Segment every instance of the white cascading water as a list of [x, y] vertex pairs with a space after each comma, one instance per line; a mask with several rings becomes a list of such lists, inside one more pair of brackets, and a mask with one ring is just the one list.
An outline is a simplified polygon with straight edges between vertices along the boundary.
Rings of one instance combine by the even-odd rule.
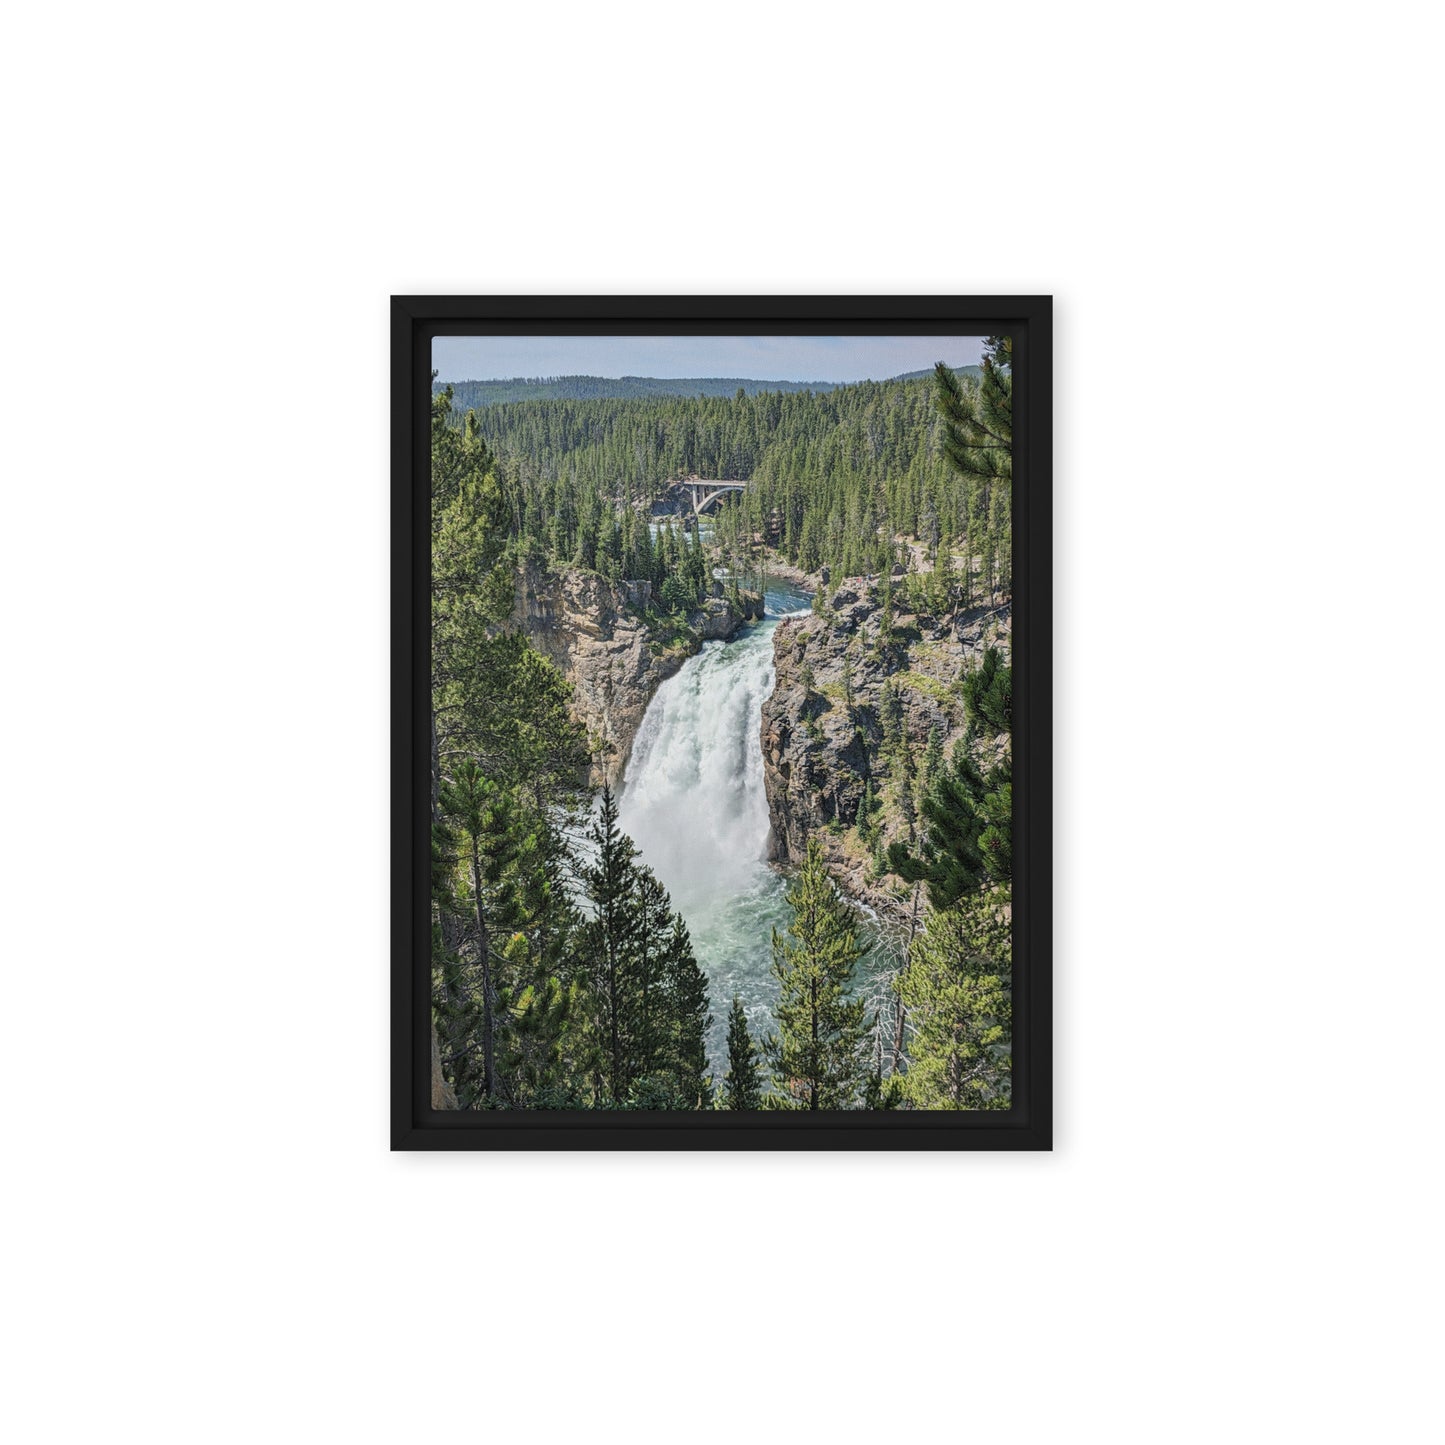
[[678, 908], [703, 902], [749, 879], [762, 855], [769, 827], [758, 733], [761, 707], [774, 682], [770, 626], [755, 628], [737, 642], [710, 642], [659, 690], [648, 709], [635, 742], [622, 803], [622, 824], [669, 887]]
[[711, 642], [659, 687], [648, 708], [633, 747], [619, 804], [620, 824], [668, 890], [674, 906], [687, 921], [699, 962], [711, 981], [713, 1025], [708, 1043], [715, 1069], [725, 1068], [726, 1017], [734, 992], [741, 997], [756, 1037], [769, 1031], [776, 986], [769, 971], [772, 927], [786, 928], [785, 880], [765, 863], [769, 827], [760, 736], [761, 708], [774, 683], [773, 638], [777, 617], [806, 605], [806, 596], [788, 588], [768, 588], [768, 617], [729, 643]]

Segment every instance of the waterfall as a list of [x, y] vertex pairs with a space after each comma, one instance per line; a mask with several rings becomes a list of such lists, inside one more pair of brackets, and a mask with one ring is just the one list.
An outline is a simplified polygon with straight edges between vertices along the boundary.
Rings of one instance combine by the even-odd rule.
[[750, 881], [764, 855], [768, 824], [759, 733], [761, 705], [773, 686], [772, 625], [764, 625], [732, 643], [709, 642], [660, 688], [648, 709], [635, 742], [621, 802], [621, 824], [668, 887], [675, 905], [685, 911]]
[[698, 960], [711, 982], [713, 1023], [708, 1046], [717, 1078], [726, 1066], [726, 1015], [734, 993], [740, 994], [756, 1037], [769, 1032], [776, 987], [770, 973], [772, 929], [787, 927], [786, 880], [766, 864], [769, 821], [764, 786], [760, 730], [762, 705], [774, 683], [773, 638], [777, 618], [806, 604], [807, 596], [791, 588], [768, 588], [766, 620], [731, 642], [710, 642], [660, 686], [649, 705], [633, 747], [619, 801], [619, 823], [672, 896], [672, 905], [686, 918]]

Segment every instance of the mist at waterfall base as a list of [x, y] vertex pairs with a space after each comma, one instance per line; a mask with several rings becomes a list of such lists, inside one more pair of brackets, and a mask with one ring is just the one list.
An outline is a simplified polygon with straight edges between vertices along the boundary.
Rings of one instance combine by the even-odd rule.
[[710, 642], [659, 688], [650, 704], [634, 744], [619, 802], [620, 826], [671, 894], [672, 904], [686, 918], [697, 957], [711, 984], [712, 1025], [708, 1042], [715, 1080], [725, 1073], [727, 1015], [734, 992], [741, 996], [755, 1040], [772, 1033], [777, 986], [770, 972], [772, 929], [785, 930], [792, 915], [785, 898], [787, 880], [765, 860], [769, 830], [760, 735], [761, 705], [774, 686], [773, 636], [779, 617], [808, 609], [810, 595], [779, 579], [767, 579], [765, 619], [730, 642]]

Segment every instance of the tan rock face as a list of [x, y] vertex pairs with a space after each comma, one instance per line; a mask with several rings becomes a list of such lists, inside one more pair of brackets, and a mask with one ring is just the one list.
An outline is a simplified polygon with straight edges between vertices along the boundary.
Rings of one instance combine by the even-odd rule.
[[[996, 646], [1008, 661], [1011, 644], [1011, 606], [975, 609], [946, 620], [895, 612], [893, 643], [876, 646], [882, 607], [876, 584], [850, 579], [830, 592], [831, 617], [813, 615], [781, 621], [774, 634], [776, 685], [762, 708], [761, 737], [774, 857], [781, 861], [800, 861], [812, 836], [820, 839], [836, 880], [852, 894], [886, 910], [896, 906], [887, 889], [867, 882], [869, 868], [853, 829], [866, 784], [882, 740], [881, 694], [887, 678], [901, 698], [903, 731], [921, 761], [932, 728], [938, 726], [946, 753], [967, 728], [959, 683], [966, 669], [977, 666], [988, 646]], [[1008, 738], [977, 741], [974, 751], [985, 766], [1007, 753]], [[903, 824], [884, 807], [884, 838], [894, 837]]]
[[690, 639], [666, 650], [656, 643], [646, 623], [625, 606], [630, 595], [641, 601], [645, 584], [626, 582], [616, 587], [597, 574], [573, 569], [554, 570], [531, 566], [520, 572], [512, 619], [536, 648], [555, 663], [574, 687], [573, 713], [599, 747], [599, 761], [592, 767], [592, 783], [620, 781], [647, 706], [660, 683], [673, 674], [704, 640], [732, 637], [744, 621], [725, 600], [711, 599], [689, 618]]

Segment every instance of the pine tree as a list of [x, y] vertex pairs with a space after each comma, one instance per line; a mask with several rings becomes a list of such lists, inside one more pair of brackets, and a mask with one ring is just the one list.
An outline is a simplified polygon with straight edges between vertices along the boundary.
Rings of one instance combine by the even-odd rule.
[[753, 1110], [761, 1107], [762, 1089], [758, 1063], [759, 1051], [751, 1036], [741, 998], [735, 994], [730, 1009], [727, 1034], [728, 1068], [724, 1083], [724, 1103], [729, 1110]]
[[936, 723], [931, 726], [917, 781], [918, 792], [916, 806], [919, 812], [925, 808], [928, 796], [935, 790], [943, 774], [945, 763], [941, 728]]
[[944, 762], [944, 755], [941, 729], [936, 723], [931, 726], [922, 764], [920, 777], [921, 785], [925, 792], [932, 790], [942, 773]]
[[708, 981], [696, 959], [688, 930], [680, 914], [674, 913], [666, 951], [666, 999], [669, 1029], [668, 1067], [678, 1099], [688, 1108], [707, 1108], [711, 1104], [712, 1082], [708, 1072], [706, 1038], [711, 1022]]
[[625, 998], [623, 1041], [629, 1077], [642, 1077], [665, 1071], [671, 1064], [672, 1034], [668, 995], [672, 962], [670, 951], [673, 917], [667, 892], [651, 869], [634, 865], [630, 902], [633, 918], [633, 948], [629, 951], [623, 972]]
[[579, 967], [590, 989], [601, 1103], [631, 1108], [698, 1108], [707, 1106], [712, 1090], [707, 1070], [706, 1035], [710, 1022], [707, 979], [697, 963], [683, 918], [672, 910], [668, 893], [650, 869], [636, 864], [637, 850], [618, 825], [616, 800], [606, 784], [590, 837], [594, 860], [582, 874], [594, 916], [581, 931]]
[[1003, 664], [997, 647], [988, 647], [979, 667], [965, 676], [962, 682], [962, 689], [971, 737], [986, 730], [995, 733], [1010, 731], [1011, 726], [1011, 669]]
[[1008, 764], [1001, 764], [982, 776], [962, 740], [956, 742], [951, 763], [925, 798], [922, 811], [927, 832], [916, 852], [901, 842], [890, 843], [888, 853], [890, 869], [909, 882], [926, 881], [931, 905], [936, 909], [946, 909], [987, 880], [1006, 884], [1011, 877], [1011, 776]]
[[890, 570], [883, 575], [881, 591], [881, 606], [875, 643], [875, 647], [881, 651], [891, 643], [894, 633], [894, 613], [893, 584]]
[[964, 381], [941, 361], [935, 368], [935, 403], [943, 419], [942, 448], [946, 460], [958, 475], [976, 481], [991, 490], [996, 484], [1006, 489], [1011, 485], [1012, 405], [1011, 342], [1010, 338], [988, 338], [981, 376], [977, 385]]
[[811, 1110], [855, 1107], [867, 1073], [865, 1053], [869, 1025], [863, 1000], [849, 1000], [856, 964], [861, 955], [853, 914], [828, 875], [819, 843], [810, 839], [804, 864], [786, 896], [794, 914], [785, 936], [774, 930], [772, 971], [782, 991], [776, 1013], [780, 1032], [768, 1047], [774, 1082], [793, 1107]]
[[895, 985], [912, 1025], [908, 1046], [909, 1065], [900, 1082], [904, 1096], [911, 1107], [927, 1109], [1006, 1109], [1010, 1102], [1011, 1026], [1011, 928], [1006, 912], [1007, 894], [997, 891], [967, 895], [952, 907], [932, 913], [913, 945], [908, 966]]
[[576, 1025], [583, 1010], [583, 995], [580, 983], [563, 984], [557, 976], [543, 975], [503, 997], [510, 1021], [502, 1040], [499, 1065], [500, 1083], [512, 1108], [545, 1107], [539, 1100], [564, 1096], [554, 1107], [583, 1107], [583, 1100], [568, 1093], [570, 1082], [585, 1075], [586, 1056], [577, 1052], [582, 1035]]
[[915, 805], [916, 771], [913, 752], [905, 733], [903, 745], [899, 750], [896, 769], [898, 778], [897, 795], [899, 815], [906, 831], [906, 838], [910, 844], [915, 842], [917, 813]]
[[977, 550], [983, 565], [985, 582], [991, 597], [1001, 582], [1007, 585], [1011, 527], [1012, 374], [1010, 337], [988, 337], [979, 383], [966, 383], [941, 362], [935, 369], [935, 401], [942, 420], [942, 450], [949, 467], [968, 484], [966, 566], [970, 566]]
[[496, 987], [492, 942], [493, 927], [506, 920], [492, 917], [494, 909], [507, 907], [500, 886], [504, 874], [517, 855], [517, 840], [513, 828], [513, 800], [496, 784], [482, 775], [474, 760], [467, 759], [457, 768], [455, 778], [442, 785], [440, 796], [441, 811], [456, 822], [463, 835], [469, 888], [468, 907], [481, 991], [482, 1026], [481, 1031], [482, 1064], [481, 1099], [491, 1101], [496, 1089], [495, 1049]]
[[885, 754], [892, 755], [902, 747], [905, 741], [904, 728], [904, 713], [902, 697], [891, 677], [885, 677], [879, 691], [878, 709], [880, 721], [882, 748]]
[[691, 593], [691, 601], [694, 605], [701, 600], [706, 590], [707, 574], [706, 554], [704, 550], [699, 528], [695, 527], [692, 534], [691, 545], [687, 548], [683, 571]]
[[636, 849], [619, 828], [616, 802], [609, 786], [604, 784], [599, 811], [589, 837], [595, 854], [583, 877], [595, 916], [585, 930], [585, 948], [593, 993], [597, 1003], [597, 1024], [603, 1061], [603, 1082], [612, 1099], [625, 1097], [630, 1081], [628, 1048], [632, 995], [630, 975], [637, 941], [638, 919], [634, 902]]
[[863, 793], [858, 806], [855, 822], [860, 839], [870, 849], [874, 846], [879, 835], [877, 825], [874, 820], [878, 805], [873, 789], [872, 778], [865, 779]]
[[457, 1098], [471, 1100], [476, 1069], [470, 1039], [480, 1024], [481, 1002], [459, 950], [464, 935], [459, 923], [460, 906], [455, 887], [458, 862], [458, 837], [446, 818], [439, 818], [431, 829], [431, 895], [433, 904], [431, 938], [433, 1020], [442, 1048], [442, 1068]]

